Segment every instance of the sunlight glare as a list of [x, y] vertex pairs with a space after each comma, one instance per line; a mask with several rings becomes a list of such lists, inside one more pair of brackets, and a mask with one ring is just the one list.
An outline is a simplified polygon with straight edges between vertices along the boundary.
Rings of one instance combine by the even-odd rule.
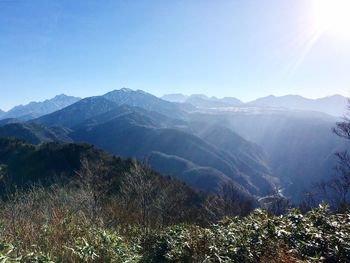
[[334, 33], [338, 36], [343, 37], [350, 37], [350, 0], [313, 0], [314, 17], [316, 26], [320, 31]]

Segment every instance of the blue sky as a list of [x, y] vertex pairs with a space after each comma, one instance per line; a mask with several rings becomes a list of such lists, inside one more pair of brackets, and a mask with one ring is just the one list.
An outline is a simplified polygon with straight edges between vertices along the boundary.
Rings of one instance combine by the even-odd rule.
[[121, 88], [142, 89], [157, 95], [169, 93], [202, 93], [219, 96], [232, 96], [246, 100], [268, 95], [298, 94], [313, 98], [339, 93], [348, 96], [350, 79], [350, 42], [335, 37], [330, 34], [324, 34], [315, 41], [311, 41], [313, 36], [311, 0], [238, 0], [226, 1], [214, 0], [153, 1], [131, 0], [127, 1], [81, 0], [0, 0], [0, 108], [7, 110], [14, 105], [47, 98], [63, 93], [82, 97], [102, 94], [108, 91]]

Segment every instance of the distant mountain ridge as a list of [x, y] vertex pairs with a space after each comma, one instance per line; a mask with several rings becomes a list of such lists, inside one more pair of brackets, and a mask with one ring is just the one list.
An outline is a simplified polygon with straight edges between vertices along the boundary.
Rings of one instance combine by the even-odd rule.
[[66, 107], [80, 100], [80, 98], [62, 94], [54, 97], [55, 98], [50, 99], [40, 102], [30, 102], [29, 104], [16, 106], [7, 112], [0, 114], [0, 118], [4, 119], [11, 118], [16, 118], [22, 120], [28, 120], [36, 118], [56, 111]]
[[187, 100], [189, 96], [179, 93], [175, 93], [177, 94], [167, 94], [161, 97], [161, 99], [172, 102], [183, 103]]
[[[179, 93], [163, 95], [160, 99], [154, 96], [141, 90], [133, 90], [124, 88], [120, 90], [114, 90], [102, 96], [118, 105], [125, 104], [140, 107], [149, 110], [154, 110], [159, 111], [158, 106], [162, 103], [162, 114], [167, 115], [172, 115], [175, 108], [178, 110], [188, 110], [191, 106], [204, 109], [208, 108], [247, 107], [274, 108], [322, 112], [334, 116], [342, 116], [346, 113], [348, 98], [341, 95], [334, 95], [316, 99], [310, 99], [297, 95], [293, 95], [277, 96], [271, 95], [264, 97], [245, 103], [236, 98], [232, 97], [216, 98], [218, 97], [209, 97], [203, 94], [193, 94], [189, 96]], [[6, 112], [0, 109], [0, 119], [17, 119], [20, 121], [25, 121], [37, 118], [58, 111], [79, 101], [81, 98], [61, 94], [47, 100], [40, 102], [32, 102], [28, 104], [16, 106]], [[179, 117], [184, 116], [179, 111]], [[150, 98], [147, 101], [146, 97]]]
[[254, 101], [247, 103], [247, 105], [265, 107], [278, 107], [297, 110], [316, 111], [323, 112], [333, 116], [342, 116], [346, 113], [346, 109], [348, 101], [348, 98], [340, 95], [335, 95], [317, 99], [310, 99], [297, 95], [289, 95], [278, 97], [270, 95], [266, 97], [260, 98]]
[[341, 95], [334, 95], [316, 99], [310, 99], [297, 95], [276, 96], [272, 95], [256, 99], [256, 100], [244, 103], [236, 98], [230, 97], [219, 98], [213, 97], [209, 97], [203, 94], [196, 94], [188, 96], [181, 94], [168, 94], [161, 97], [165, 100], [173, 102], [179, 102], [191, 104], [200, 109], [234, 107], [245, 107], [274, 108], [278, 108], [292, 110], [297, 110], [321, 112], [330, 115], [339, 117], [344, 115], [346, 113], [348, 98]]
[[208, 108], [223, 107], [238, 106], [244, 103], [241, 102], [241, 101], [235, 98], [231, 97], [219, 98], [213, 97], [209, 97], [203, 94], [193, 94], [189, 96], [181, 94], [168, 94], [161, 97], [164, 101], [165, 100], [172, 102], [185, 103], [190, 104], [199, 108]]
[[237, 99], [232, 97], [228, 97], [220, 99], [219, 99], [215, 97], [207, 97], [206, 95], [200, 94], [195, 94], [188, 97], [185, 102], [193, 105], [200, 108], [207, 108], [226, 107], [239, 106], [243, 103], [241, 101]]

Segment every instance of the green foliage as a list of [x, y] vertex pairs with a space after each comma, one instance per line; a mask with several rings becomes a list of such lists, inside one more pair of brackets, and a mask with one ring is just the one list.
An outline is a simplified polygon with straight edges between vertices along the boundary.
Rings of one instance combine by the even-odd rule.
[[33, 246], [33, 251], [23, 255], [18, 255], [17, 251], [13, 245], [5, 244], [0, 242], [0, 261], [3, 263], [20, 263], [24, 262], [41, 263], [55, 263], [51, 259], [50, 255], [37, 250]]
[[150, 250], [145, 253], [144, 258], [145, 262], [257, 262], [265, 257], [278, 257], [281, 250], [285, 250], [291, 258], [296, 257], [307, 262], [319, 262], [323, 260], [327, 262], [348, 262], [350, 258], [350, 214], [330, 214], [326, 206], [322, 205], [303, 216], [298, 210], [291, 210], [281, 217], [268, 216], [266, 212], [259, 210], [244, 218], [228, 218], [208, 229], [190, 226], [180, 225], [166, 229], [153, 238], [154, 242]]
[[90, 237], [78, 237], [74, 242], [74, 246], [68, 248], [77, 259], [82, 262], [94, 262], [98, 260], [100, 262], [123, 262], [128, 263], [139, 262], [140, 256], [137, 254], [140, 248], [137, 242], [129, 244], [121, 237], [115, 232], [97, 228], [93, 228], [88, 232]]
[[[36, 237], [35, 243], [28, 247], [24, 242], [26, 240], [13, 240], [14, 245], [0, 241], [0, 262], [38, 262], [42, 263], [57, 262], [111, 262], [130, 263], [139, 262], [140, 258], [140, 248], [138, 239], [128, 240], [120, 235], [118, 229], [111, 230], [94, 225], [90, 225], [87, 221], [76, 221], [80, 218], [74, 218], [68, 219], [64, 218], [62, 221], [55, 225], [43, 225]], [[1, 234], [5, 237], [6, 231], [2, 230]]]

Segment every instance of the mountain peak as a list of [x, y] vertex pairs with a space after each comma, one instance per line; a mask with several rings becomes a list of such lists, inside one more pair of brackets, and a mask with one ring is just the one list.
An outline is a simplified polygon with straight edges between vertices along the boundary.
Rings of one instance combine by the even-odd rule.
[[71, 98], [72, 96], [67, 95], [62, 93], [62, 94], [57, 95], [51, 99], [58, 99], [67, 98]]
[[19, 105], [14, 107], [4, 114], [2, 114], [1, 118], [15, 118], [27, 120], [39, 117], [48, 114], [66, 107], [80, 100], [80, 98], [64, 95], [66, 94], [60, 94], [51, 99], [49, 99], [39, 102], [31, 102], [25, 105]]
[[134, 90], [127, 88], [123, 88], [119, 89], [115, 89], [102, 95], [103, 97], [110, 98], [116, 96], [121, 96], [133, 94], [137, 93], [141, 93], [141, 92], [145, 93], [144, 91], [138, 90]]
[[335, 95], [331, 95], [321, 98], [318, 99], [348, 99], [348, 98], [342, 95], [338, 94], [333, 94]]
[[120, 89], [120, 91], [127, 92], [133, 92], [134, 90], [127, 88], [123, 87], [125, 88]]
[[124, 88], [119, 89], [115, 89], [108, 92], [106, 94], [110, 93], [123, 92], [134, 92], [135, 90], [128, 88], [122, 87]]

